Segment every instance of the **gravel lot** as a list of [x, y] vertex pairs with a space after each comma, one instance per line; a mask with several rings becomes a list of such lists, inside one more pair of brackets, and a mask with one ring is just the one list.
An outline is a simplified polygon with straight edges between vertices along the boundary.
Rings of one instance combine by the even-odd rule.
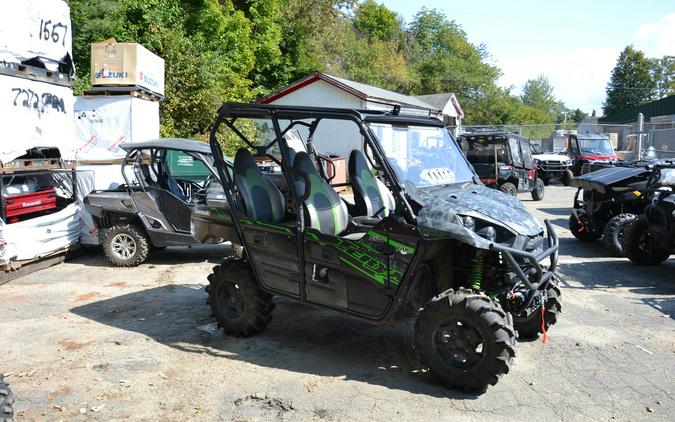
[[111, 269], [100, 255], [88, 255], [0, 286], [0, 366], [15, 393], [17, 420], [384, 420], [653, 420], [675, 420], [675, 256], [660, 267], [642, 268], [631, 265], [626, 259], [611, 258], [599, 243], [583, 244], [572, 238], [566, 226], [574, 189], [551, 185], [546, 191], [547, 198], [538, 204], [522, 194], [521, 198], [541, 218], [552, 219], [561, 237], [560, 269], [563, 276], [563, 314], [544, 345], [539, 341], [519, 343], [511, 373], [480, 397], [442, 389], [426, 373], [419, 371], [410, 346], [412, 330], [410, 324], [379, 327], [368, 325], [331, 312], [279, 300], [272, 322], [262, 334], [248, 339], [233, 339], [196, 328], [212, 322], [203, 287], [211, 267], [229, 250], [223, 246], [186, 249], [172, 248], [152, 254], [148, 263], [133, 269]]

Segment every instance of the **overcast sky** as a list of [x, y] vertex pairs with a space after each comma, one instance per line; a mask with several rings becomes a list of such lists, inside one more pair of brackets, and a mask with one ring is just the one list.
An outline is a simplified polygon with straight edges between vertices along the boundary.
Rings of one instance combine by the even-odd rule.
[[464, 1], [428, 0], [422, 3], [408, 0], [378, 0], [410, 22], [415, 14], [423, 6], [439, 9], [462, 26], [472, 43], [486, 45], [494, 63], [502, 69], [504, 75], [499, 82], [502, 86], [513, 86], [515, 93], [519, 93], [525, 81], [544, 73], [554, 86], [556, 97], [572, 108], [580, 108], [589, 114], [594, 108], [600, 113], [610, 73], [622, 49], [631, 43], [650, 57], [660, 57], [664, 55], [675, 55], [675, 1], [638, 1], [618, 0], [614, 1], [570, 0], [553, 2], [537, 0], [489, 1], [468, 2]]

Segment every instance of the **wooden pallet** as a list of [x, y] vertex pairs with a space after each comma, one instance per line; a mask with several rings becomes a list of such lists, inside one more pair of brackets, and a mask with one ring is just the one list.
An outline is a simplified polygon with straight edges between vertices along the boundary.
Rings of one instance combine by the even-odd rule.
[[75, 164], [70, 162], [64, 162], [60, 159], [17, 159], [2, 165], [0, 168], [0, 174], [8, 174], [20, 172], [44, 170], [71, 170], [75, 168]]
[[32, 80], [54, 84], [62, 86], [71, 87], [74, 82], [73, 78], [66, 74], [23, 64], [0, 61], [0, 74], [9, 76], [13, 76]]
[[0, 265], [0, 285], [34, 272], [56, 265], [65, 261], [68, 252], [68, 248], [65, 248], [47, 256], [41, 258], [30, 260], [14, 261], [6, 264]]
[[131, 96], [142, 99], [152, 101], [160, 101], [164, 99], [164, 96], [153, 92], [141, 86], [136, 85], [132, 86], [94, 86], [91, 90], [83, 92], [83, 95], [88, 96]]

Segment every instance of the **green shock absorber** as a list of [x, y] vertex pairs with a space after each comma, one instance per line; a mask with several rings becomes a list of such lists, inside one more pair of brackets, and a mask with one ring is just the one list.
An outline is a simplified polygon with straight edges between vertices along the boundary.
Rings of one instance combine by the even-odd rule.
[[479, 250], [476, 257], [474, 261], [474, 265], [471, 271], [469, 279], [471, 289], [475, 291], [480, 291], [481, 287], [484, 270], [484, 254]]

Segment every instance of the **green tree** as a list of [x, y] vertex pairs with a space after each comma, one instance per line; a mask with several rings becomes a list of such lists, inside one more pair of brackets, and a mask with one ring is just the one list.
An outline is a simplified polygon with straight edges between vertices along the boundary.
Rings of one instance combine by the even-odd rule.
[[[496, 89], [496, 82], [500, 75], [500, 70], [487, 62], [487, 54], [484, 48], [475, 46], [470, 43], [461, 27], [453, 21], [449, 21], [445, 15], [438, 11], [422, 8], [415, 16], [408, 28], [410, 45], [407, 57], [418, 83], [412, 90], [414, 94], [425, 94], [443, 92], [454, 92], [460, 100], [466, 115], [465, 120], [468, 123], [482, 124], [485, 120], [477, 117], [486, 114], [478, 108], [486, 106], [485, 96], [492, 94], [500, 96], [505, 93]], [[494, 98], [498, 102], [503, 98]]]
[[653, 96], [656, 85], [652, 76], [651, 71], [653, 67], [652, 62], [646, 58], [643, 52], [633, 48], [630, 44], [621, 53], [614, 68], [613, 68], [609, 82], [606, 89], [606, 99], [604, 105], [604, 110], [607, 115], [632, 107], [637, 106], [649, 101]]
[[656, 86], [654, 99], [658, 99], [675, 94], [675, 56], [663, 56], [662, 58], [653, 59], [652, 70], [652, 76]]
[[388, 9], [386, 6], [379, 4], [374, 0], [367, 0], [357, 6], [353, 21], [354, 28], [361, 34], [371, 39], [383, 41], [394, 41], [399, 32], [401, 27], [401, 23], [396, 13]]
[[556, 100], [554, 93], [554, 89], [545, 75], [539, 75], [537, 78], [528, 80], [523, 87], [521, 98], [522, 102], [526, 105], [542, 111], [549, 117], [551, 121], [555, 121], [558, 113], [564, 106]]

